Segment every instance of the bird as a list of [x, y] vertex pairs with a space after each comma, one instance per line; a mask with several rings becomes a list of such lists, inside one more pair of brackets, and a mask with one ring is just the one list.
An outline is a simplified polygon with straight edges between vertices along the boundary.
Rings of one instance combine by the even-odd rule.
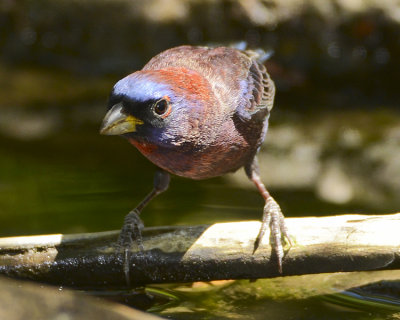
[[264, 64], [265, 58], [269, 56], [261, 50], [249, 50], [230, 47], [213, 47], [184, 45], [168, 49], [155, 56], [140, 70], [129, 74], [114, 85], [109, 98], [108, 109], [99, 132], [104, 135], [119, 135], [124, 137], [158, 168], [154, 176], [154, 185], [152, 190], [139, 205], [126, 215], [118, 240], [118, 247], [124, 251], [124, 273], [129, 284], [129, 250], [135, 241], [143, 251], [141, 232], [144, 226], [140, 216], [143, 209], [153, 198], [168, 189], [171, 174], [196, 180], [207, 179], [224, 175], [244, 168], [246, 175], [254, 184], [265, 201], [260, 229], [254, 243], [254, 253], [259, 246], [262, 238], [269, 226], [272, 251], [276, 258], [279, 272], [282, 274], [283, 242], [291, 243], [281, 208], [265, 187], [260, 176], [257, 154], [265, 138], [268, 128], [268, 119], [274, 103], [275, 85], [268, 73]]

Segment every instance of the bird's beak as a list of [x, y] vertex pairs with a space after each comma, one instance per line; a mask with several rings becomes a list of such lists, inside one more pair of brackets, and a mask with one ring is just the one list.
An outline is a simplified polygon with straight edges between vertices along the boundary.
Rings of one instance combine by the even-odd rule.
[[136, 130], [136, 126], [143, 124], [143, 121], [131, 115], [127, 115], [122, 112], [122, 104], [118, 103], [111, 108], [106, 115], [101, 126], [100, 130], [100, 134], [107, 135], [122, 135], [120, 134], [135, 132]]

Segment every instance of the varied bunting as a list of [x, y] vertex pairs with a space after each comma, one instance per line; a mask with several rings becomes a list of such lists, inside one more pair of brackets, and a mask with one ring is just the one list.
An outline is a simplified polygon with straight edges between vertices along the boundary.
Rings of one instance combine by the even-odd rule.
[[124, 249], [125, 257], [124, 271], [129, 282], [129, 249], [135, 239], [142, 250], [141, 231], [143, 224], [138, 216], [149, 201], [168, 188], [170, 179], [169, 173], [193, 179], [205, 179], [220, 176], [243, 167], [249, 179], [254, 183], [265, 200], [261, 229], [255, 241], [254, 250], [256, 250], [268, 226], [271, 230], [272, 247], [278, 262], [279, 271], [282, 272], [282, 260], [283, 256], [282, 237], [289, 239], [280, 207], [266, 189], [260, 178], [256, 155], [267, 133], [269, 114], [273, 106], [275, 87], [263, 64], [263, 55], [259, 52], [226, 47], [210, 48], [206, 47], [180, 46], [165, 51], [152, 58], [142, 69], [129, 75], [116, 83], [111, 93], [108, 112], [103, 121], [100, 132], [107, 135], [122, 135], [146, 157], [160, 168], [155, 175], [153, 189], [141, 203], [126, 216], [119, 238], [119, 245]]

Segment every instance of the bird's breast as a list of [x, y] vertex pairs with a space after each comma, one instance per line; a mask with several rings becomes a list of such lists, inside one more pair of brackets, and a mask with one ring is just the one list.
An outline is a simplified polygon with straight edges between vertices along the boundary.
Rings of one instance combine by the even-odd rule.
[[140, 141], [133, 139], [129, 139], [129, 142], [133, 145], [145, 156], [149, 158], [153, 154], [155, 153], [158, 148], [157, 145], [146, 142]]
[[136, 147], [142, 154], [157, 166], [173, 174], [184, 177], [194, 179], [205, 179], [222, 175], [229, 172], [235, 171], [244, 165], [255, 152], [244, 143], [232, 145], [227, 143], [207, 147], [204, 149], [172, 147], [167, 147], [136, 140], [129, 139], [130, 143]]

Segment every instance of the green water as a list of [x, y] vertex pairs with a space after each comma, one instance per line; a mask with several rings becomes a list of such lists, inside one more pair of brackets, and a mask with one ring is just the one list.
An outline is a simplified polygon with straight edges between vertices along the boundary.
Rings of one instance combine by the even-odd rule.
[[[0, 147], [0, 220], [0, 233], [4, 236], [18, 234], [88, 232], [120, 228], [124, 215], [138, 203], [151, 189], [155, 167], [140, 155], [137, 151], [121, 138], [100, 137], [94, 129], [93, 132], [63, 132], [39, 141], [22, 142], [3, 138]], [[262, 200], [253, 189], [242, 189], [228, 183], [222, 178], [197, 182], [174, 177], [169, 190], [151, 203], [142, 216], [147, 226], [171, 224], [194, 224], [243, 219], [259, 219], [261, 212]]]
[[[87, 109], [94, 114], [89, 123], [78, 124], [65, 121], [40, 137], [21, 138], [11, 134], [0, 135], [0, 230], [2, 236], [29, 234], [86, 232], [101, 231], [120, 228], [124, 217], [152, 188], [153, 175], [156, 168], [123, 138], [99, 136], [98, 126], [104, 113], [102, 109]], [[330, 114], [323, 114], [313, 118], [307, 116], [293, 120], [293, 116], [284, 116], [278, 111], [272, 120], [270, 139], [264, 145], [259, 156], [262, 169], [262, 177], [267, 187], [280, 204], [286, 216], [317, 216], [344, 213], [374, 213], [396, 211], [397, 198], [368, 202], [367, 196], [343, 203], [335, 203], [319, 197], [312, 182], [291, 186], [291, 173], [283, 170], [278, 176], [279, 185], [269, 176], [277, 167], [269, 168], [269, 164], [291, 157], [298, 146], [318, 140], [322, 150], [310, 163], [315, 166], [311, 171], [317, 175], [324, 172], [317, 166], [337, 156], [348, 166], [358, 165], [356, 178], [371, 178], [370, 165], [379, 168], [378, 164], [369, 164], [363, 157], [363, 151], [371, 142], [388, 140], [384, 132], [398, 123], [400, 116], [390, 110], [383, 114], [371, 113], [367, 122], [365, 112], [341, 113], [335, 122]], [[198, 224], [240, 220], [259, 220], [262, 213], [263, 201], [253, 185], [245, 176], [243, 169], [238, 172], [214, 179], [196, 181], [173, 176], [168, 190], [149, 204], [142, 216], [146, 226], [186, 224]], [[365, 142], [356, 148], [340, 147], [340, 134], [349, 125], [357, 129]], [[299, 135], [297, 143], [281, 148], [285, 135], [282, 126], [285, 130], [296, 127]], [[305, 163], [297, 163], [296, 158], [287, 164], [301, 171]], [[17, 113], [13, 126], [19, 126]], [[308, 131], [315, 133], [316, 139], [309, 135]], [[357, 127], [356, 118], [362, 125]], [[397, 151], [390, 146], [392, 154]], [[268, 179], [272, 180], [270, 188]], [[373, 123], [375, 128], [368, 127]]]
[[[152, 188], [153, 174], [156, 168], [123, 139], [115, 137], [102, 137], [94, 130], [87, 132], [68, 132], [58, 133], [44, 139], [25, 142], [4, 138], [0, 139], [0, 233], [4, 236], [41, 233], [52, 233], [91, 232], [120, 228], [124, 215], [138, 203]], [[262, 199], [250, 182], [247, 187], [243, 187], [224, 177], [201, 181], [193, 181], [177, 177], [173, 177], [169, 190], [150, 203], [143, 213], [143, 220], [147, 226], [174, 224], [196, 224], [226, 221], [260, 219], [263, 203]], [[326, 203], [318, 199], [311, 190], [270, 189], [289, 217], [305, 214], [325, 214], [331, 210], [346, 212], [351, 209], [351, 205], [343, 207]], [[245, 179], [242, 171], [235, 174]]]

